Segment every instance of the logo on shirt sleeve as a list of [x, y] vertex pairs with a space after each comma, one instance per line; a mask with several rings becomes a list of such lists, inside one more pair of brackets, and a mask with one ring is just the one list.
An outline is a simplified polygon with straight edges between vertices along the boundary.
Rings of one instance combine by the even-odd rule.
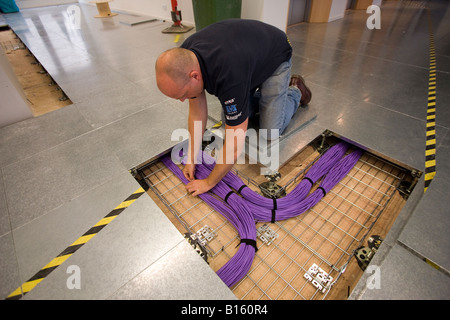
[[235, 97], [224, 102], [225, 108], [224, 108], [226, 120], [235, 120], [241, 117], [242, 113], [242, 111], [238, 113], [237, 103], [235, 101]]
[[227, 113], [232, 114], [237, 112], [237, 107], [236, 107], [237, 105], [235, 104], [233, 105], [227, 105], [226, 108]]
[[235, 98], [232, 98], [232, 99], [225, 101], [224, 104], [225, 105], [233, 103], [235, 100]]

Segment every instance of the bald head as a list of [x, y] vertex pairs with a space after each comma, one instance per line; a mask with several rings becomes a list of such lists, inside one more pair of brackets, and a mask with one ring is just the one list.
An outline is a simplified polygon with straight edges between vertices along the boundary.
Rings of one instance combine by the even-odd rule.
[[178, 84], [182, 85], [186, 83], [189, 79], [189, 72], [194, 68], [195, 64], [195, 54], [189, 50], [181, 48], [174, 48], [163, 52], [158, 58], [156, 62], [155, 67], [157, 77], [166, 75], [167, 76]]
[[[199, 64], [196, 56], [192, 51], [182, 48], [172, 48], [160, 54], [155, 63], [156, 79], [157, 85], [161, 92], [170, 97], [181, 100], [184, 97], [184, 99], [189, 98], [192, 93], [196, 95], [203, 90], [203, 81]], [[189, 96], [183, 97], [187, 94]]]

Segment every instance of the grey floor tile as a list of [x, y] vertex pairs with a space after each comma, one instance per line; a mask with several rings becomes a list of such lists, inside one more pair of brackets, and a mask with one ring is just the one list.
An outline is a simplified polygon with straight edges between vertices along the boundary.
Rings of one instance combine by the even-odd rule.
[[[406, 67], [403, 65], [392, 63], [389, 66], [389, 70], [381, 71], [375, 76], [370, 77], [367, 83], [367, 93], [365, 101], [374, 103], [382, 106], [388, 109], [392, 110], [420, 119], [425, 119], [424, 111], [427, 107], [428, 81], [428, 70], [414, 67]], [[422, 92], [422, 95], [414, 94], [417, 92]]]
[[177, 110], [183, 105], [178, 101], [170, 99], [156, 104], [149, 108], [106, 126], [99, 129], [99, 133], [102, 138], [115, 153], [126, 168], [130, 169], [152, 158], [165, 151], [180, 141], [176, 135], [172, 139], [172, 134], [177, 128], [186, 132], [187, 124], [187, 118]]
[[88, 99], [75, 104], [77, 108], [84, 117], [93, 128], [99, 128], [108, 124], [145, 109], [154, 104], [158, 103], [167, 99], [154, 85], [147, 89], [135, 84], [130, 83], [129, 85], [112, 88], [93, 96]]
[[[148, 195], [144, 194], [67, 260], [48, 276], [32, 291], [26, 295], [24, 299], [106, 299], [128, 282], [182, 241], [184, 241], [182, 236], [160, 210]], [[80, 271], [80, 289], [68, 289], [66, 283], [69, 276], [66, 269], [72, 265], [78, 266]]]
[[102, 63], [101, 59], [98, 59], [89, 55], [88, 56], [84, 56], [69, 62], [63, 62], [57, 59], [49, 59], [46, 62], [45, 67], [56, 83], [63, 86], [68, 83], [80, 81], [84, 80], [87, 77], [92, 75], [105, 73], [112, 72], [108, 66]]
[[436, 94], [436, 124], [450, 129], [450, 93], [444, 88], [448, 88], [450, 84], [450, 73], [438, 72], [437, 75], [437, 80], [436, 85], [437, 89]]
[[48, 149], [85, 133], [93, 129], [92, 128], [73, 104], [47, 114], [10, 125], [6, 127], [0, 128], [0, 166], [4, 167], [17, 161], [22, 160], [42, 151]]
[[[97, 43], [93, 48], [88, 50], [89, 54], [94, 57], [101, 59], [104, 64], [116, 70], [120, 70], [122, 74], [128, 71], [128, 76], [136, 77], [138, 75], [131, 72], [133, 71], [126, 68], [131, 68], [135, 63], [142, 63], [140, 71], [144, 68], [148, 68], [148, 72], [154, 72], [154, 62], [156, 61], [154, 56], [143, 50], [137, 50], [130, 47], [132, 44], [123, 43], [125, 39], [118, 37], [100, 46]], [[126, 41], [131, 41], [130, 37], [128, 36]], [[111, 45], [112, 42], [116, 45]]]
[[[350, 95], [347, 95], [340, 92], [316, 84], [308, 81], [306, 77], [305, 82], [311, 90], [312, 96], [311, 102], [308, 104], [307, 109], [310, 109], [317, 114], [317, 123], [325, 127], [341, 118], [346, 113], [351, 111], [356, 99]], [[298, 112], [302, 113], [304, 109], [300, 108]]]
[[[365, 300], [423, 300], [448, 299], [450, 295], [450, 279], [441, 272], [438, 271], [399, 245], [395, 245], [391, 250], [378, 271], [379, 273], [375, 275], [376, 269], [372, 269], [372, 278], [369, 280], [371, 289], [366, 289], [361, 298]], [[378, 280], [379, 287], [376, 286]]]
[[9, 232], [0, 236], [0, 256], [2, 257], [0, 260], [0, 297], [4, 299], [21, 285], [20, 276], [18, 271], [16, 254], [15, 251], [13, 238], [11, 232]]
[[450, 129], [440, 131], [439, 141], [438, 139], [437, 143], [436, 160], [437, 166], [436, 171], [440, 176], [440, 183], [444, 191], [446, 189], [449, 190], [450, 188], [450, 181], [449, 177], [450, 173], [450, 162], [447, 160], [450, 155]]
[[448, 254], [448, 244], [450, 240], [450, 236], [447, 231], [448, 227], [448, 213], [450, 205], [450, 201], [448, 197], [448, 192], [450, 185], [448, 178], [449, 167], [447, 159], [450, 155], [450, 147], [442, 147], [438, 149], [436, 156], [436, 174], [422, 200], [418, 205], [399, 237], [399, 241], [420, 255], [430, 260], [446, 270], [450, 270], [450, 257]]
[[73, 103], [79, 102], [87, 100], [93, 96], [101, 94], [112, 88], [128, 87], [132, 82], [122, 75], [112, 70], [107, 70], [100, 72], [88, 71], [82, 74], [75, 73], [76, 75], [67, 80], [57, 81], [58, 84]]
[[351, 109], [335, 122], [329, 125], [329, 129], [368, 148], [378, 152], [386, 156], [397, 160], [416, 169], [423, 170], [425, 158], [425, 122], [414, 118], [408, 117], [397, 112], [389, 110], [375, 104], [358, 102], [353, 105]]
[[140, 187], [134, 178], [126, 170], [102, 180], [98, 186], [88, 190], [79, 196], [44, 214], [13, 231], [15, 246], [22, 282], [26, 281], [47, 264], [120, 204], [124, 200]]
[[43, 44], [30, 42], [27, 47], [39, 63], [52, 75], [56, 78], [65, 71], [68, 66], [72, 66], [72, 68], [82, 67], [88, 61], [92, 58], [87, 51], [72, 44], [61, 37], [55, 36], [54, 38], [50, 38]]
[[305, 80], [328, 89], [333, 92], [337, 92], [363, 101], [374, 89], [370, 79], [373, 75], [369, 77], [365, 76], [356, 69], [348, 70], [342, 68], [340, 64], [334, 65], [329, 65], [321, 64], [315, 71], [308, 75]]
[[182, 242], [132, 280], [126, 284], [110, 297], [110, 299], [129, 300], [150, 300], [154, 299], [161, 300], [222, 300], [220, 299], [233, 300], [237, 298], [234, 295], [201, 257], [192, 248], [186, 241]]
[[144, 78], [135, 82], [135, 84], [145, 89], [150, 90], [150, 91], [155, 90], [156, 77], [154, 76], [149, 76], [151, 77]]
[[14, 229], [67, 202], [94, 187], [101, 184], [103, 180], [125, 169], [111, 150], [105, 144], [97, 132], [91, 132], [69, 141], [3, 168], [5, 191], [12, 227]]
[[297, 74], [302, 76], [308, 81], [309, 75], [313, 74], [319, 71], [325, 65], [331, 65], [331, 63], [326, 62], [317, 60], [310, 58], [306, 58], [295, 53], [295, 46], [294, 50], [292, 58], [291, 57], [292, 65], [291, 74]]
[[[155, 78], [155, 63], [158, 56], [150, 55], [146, 52], [144, 52], [144, 58], [136, 60], [137, 59], [131, 59], [131, 61], [126, 62], [121, 65], [111, 67], [116, 71], [124, 76], [134, 83], [151, 77]], [[153, 87], [156, 87], [156, 80]]]
[[293, 50], [294, 57], [298, 56], [314, 61], [318, 61], [324, 64], [329, 65], [334, 65], [342, 63], [345, 61], [356, 59], [354, 58], [358, 56], [349, 51], [343, 50], [325, 45], [322, 43], [309, 43], [307, 37], [301, 41], [293, 40], [291, 43]]
[[[424, 109], [426, 110], [427, 103], [428, 81], [428, 70], [402, 64], [390, 62], [370, 57], [358, 56], [359, 58], [346, 61], [336, 66], [335, 65], [322, 67], [316, 72], [308, 76], [307, 80], [342, 94], [348, 95], [360, 100], [375, 103], [389, 109], [403, 113], [420, 119], [424, 119]], [[418, 92], [423, 92], [423, 95], [415, 94]], [[423, 106], [419, 109], [417, 106]]]
[[9, 232], [11, 232], [11, 226], [10, 222], [8, 209], [6, 200], [4, 187], [3, 180], [3, 176], [0, 168], [0, 237], [5, 234]]

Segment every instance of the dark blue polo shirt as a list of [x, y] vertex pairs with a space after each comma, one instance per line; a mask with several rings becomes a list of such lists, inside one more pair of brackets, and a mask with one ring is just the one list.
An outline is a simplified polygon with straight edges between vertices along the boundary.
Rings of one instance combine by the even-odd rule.
[[233, 126], [241, 124], [249, 115], [249, 103], [250, 93], [260, 86], [281, 64], [291, 58], [292, 50], [285, 33], [278, 28], [256, 20], [230, 19], [215, 23], [197, 32], [186, 39], [181, 46], [194, 52], [198, 59], [201, 69], [205, 88], [207, 92], [218, 97], [223, 107], [227, 124]]

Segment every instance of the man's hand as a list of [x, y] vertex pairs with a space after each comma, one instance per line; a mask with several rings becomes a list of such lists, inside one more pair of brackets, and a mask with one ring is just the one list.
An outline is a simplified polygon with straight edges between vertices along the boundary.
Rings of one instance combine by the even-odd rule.
[[197, 180], [194, 180], [190, 182], [186, 185], [186, 190], [194, 196], [196, 196], [204, 193], [210, 190], [213, 186], [206, 180], [208, 179], [201, 179]]
[[195, 178], [194, 173], [195, 175], [195, 164], [191, 163], [185, 165], [182, 171], [185, 178], [190, 181], [193, 181]]

